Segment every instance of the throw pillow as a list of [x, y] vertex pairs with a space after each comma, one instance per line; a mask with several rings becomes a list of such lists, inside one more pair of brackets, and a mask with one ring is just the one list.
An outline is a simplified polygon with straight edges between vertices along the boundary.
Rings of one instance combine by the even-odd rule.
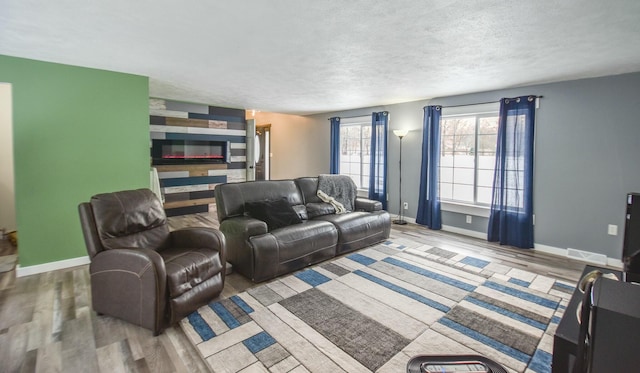
[[299, 215], [295, 211], [289, 204], [286, 198], [281, 199], [250, 202], [245, 204], [245, 211], [252, 217], [264, 221], [267, 225], [269, 231], [294, 224], [298, 224], [302, 222]]
[[336, 213], [335, 207], [328, 203], [320, 202], [322, 203], [308, 203], [306, 206], [309, 220], [319, 216], [334, 214]]

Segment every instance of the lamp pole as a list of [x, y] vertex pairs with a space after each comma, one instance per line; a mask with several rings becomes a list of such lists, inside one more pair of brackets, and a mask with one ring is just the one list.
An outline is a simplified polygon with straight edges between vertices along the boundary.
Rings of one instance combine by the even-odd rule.
[[393, 221], [394, 224], [403, 225], [408, 224], [403, 218], [403, 211], [401, 191], [402, 187], [402, 141], [403, 137], [407, 135], [408, 131], [406, 130], [393, 130], [394, 134], [399, 137], [399, 196], [399, 210], [398, 219]]

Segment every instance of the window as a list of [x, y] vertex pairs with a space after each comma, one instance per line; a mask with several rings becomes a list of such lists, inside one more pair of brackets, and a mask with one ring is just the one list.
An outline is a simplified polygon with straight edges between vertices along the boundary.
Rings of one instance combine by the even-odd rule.
[[473, 114], [464, 114], [448, 115], [444, 112], [440, 122], [441, 134], [441, 146], [439, 195], [442, 200], [478, 205], [490, 205], [492, 201], [492, 191], [495, 163], [498, 122], [498, 112], [496, 107], [496, 111]]
[[342, 119], [340, 126], [340, 174], [350, 176], [355, 183], [358, 189], [368, 189], [369, 185], [371, 137], [371, 116], [364, 116], [362, 117]]

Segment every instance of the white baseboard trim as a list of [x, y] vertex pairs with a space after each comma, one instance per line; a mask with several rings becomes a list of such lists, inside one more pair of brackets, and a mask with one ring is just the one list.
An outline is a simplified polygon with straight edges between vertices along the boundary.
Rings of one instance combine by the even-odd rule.
[[69, 259], [53, 262], [45, 263], [37, 265], [22, 267], [18, 264], [16, 271], [16, 277], [22, 277], [57, 270], [69, 268], [89, 264], [90, 260], [88, 256], [84, 256], [80, 257]]
[[619, 270], [623, 270], [624, 266], [624, 265], [621, 259], [609, 258], [607, 258], [607, 264], [608, 266], [618, 268]]
[[[417, 224], [415, 220], [415, 218], [404, 217], [401, 219], [408, 223], [413, 224]], [[394, 224], [393, 221], [398, 220], [398, 215], [391, 215], [392, 226], [397, 224]]]
[[461, 228], [453, 226], [443, 225], [442, 226], [442, 230], [449, 232], [468, 236], [481, 239], [487, 239], [487, 234], [484, 232], [480, 232]]
[[546, 245], [535, 243], [534, 244], [534, 250], [558, 256], [567, 257], [567, 253], [568, 253], [567, 249], [564, 249]]
[[[592, 264], [601, 265], [605, 264], [605, 263], [599, 261], [595, 262], [586, 260], [581, 260], [578, 258], [571, 256], [570, 258], [568, 249], [561, 248], [540, 244], [534, 242], [534, 250], [553, 255], [577, 260]], [[443, 225], [441, 230], [449, 232], [486, 240], [487, 236], [485, 232], [480, 232], [461, 228], [453, 226]], [[605, 259], [606, 265], [607, 266], [619, 269], [623, 269], [623, 264], [620, 259], [612, 258], [602, 255]]]
[[[84, 256], [75, 258], [25, 267], [21, 267], [18, 263], [16, 271], [16, 277], [22, 277], [42, 273], [89, 264], [90, 260], [88, 256]], [[486, 233], [460, 228], [453, 226], [443, 225], [441, 230], [449, 232], [486, 240]], [[568, 250], [551, 246], [534, 243], [534, 250], [562, 257], [568, 257]], [[607, 257], [606, 261], [606, 265], [615, 268], [622, 269], [623, 265], [622, 260]], [[412, 224], [417, 224], [414, 218], [403, 217], [404, 220]]]
[[602, 255], [604, 257], [604, 261], [592, 261], [584, 259], [581, 259], [577, 257], [569, 255], [569, 249], [565, 249], [546, 245], [538, 244], [534, 244], [534, 249], [542, 252], [554, 255], [563, 257], [567, 257], [571, 259], [581, 261], [587, 263], [599, 265], [604, 265], [615, 268], [619, 269], [623, 269], [623, 264], [620, 259], [612, 258]]

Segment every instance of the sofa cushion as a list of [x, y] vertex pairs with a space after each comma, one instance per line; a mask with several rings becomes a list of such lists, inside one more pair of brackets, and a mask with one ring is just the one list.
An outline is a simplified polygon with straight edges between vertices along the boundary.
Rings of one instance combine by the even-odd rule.
[[336, 211], [334, 206], [328, 203], [322, 202], [317, 203], [308, 203], [306, 206], [309, 220], [319, 216], [335, 214]]
[[338, 242], [338, 233], [336, 229], [333, 225], [323, 221], [313, 221], [309, 220], [302, 224], [277, 230], [271, 233], [277, 242], [279, 257], [279, 263], [282, 264], [308, 255], [317, 251], [326, 251], [330, 257], [334, 255], [336, 243]]
[[295, 179], [295, 182], [299, 189], [302, 194], [305, 204], [314, 203], [322, 203], [322, 200], [317, 196], [318, 184], [318, 177], [303, 177]]
[[293, 180], [263, 180], [259, 181], [252, 181], [233, 183], [220, 184], [215, 187], [216, 209], [220, 223], [230, 217], [246, 215], [246, 203], [250, 202], [270, 200], [278, 199], [286, 197], [290, 206], [300, 205], [304, 204], [303, 198], [296, 184]]
[[[234, 262], [234, 271], [237, 269], [255, 282], [261, 282], [275, 277], [279, 275], [291, 272], [333, 257], [338, 237], [338, 233], [333, 224], [324, 221], [306, 220], [302, 223], [282, 228], [269, 233], [249, 237], [249, 242], [251, 249], [251, 254], [246, 255], [238, 261], [239, 267]], [[244, 263], [244, 269], [241, 268]]]
[[379, 242], [388, 237], [390, 232], [390, 217], [387, 211], [377, 211], [372, 213], [366, 212], [353, 212], [342, 214], [325, 215], [317, 217], [314, 221], [326, 221], [335, 225], [338, 231], [338, 244], [335, 251], [337, 255], [358, 249], [374, 243]]
[[302, 221], [299, 215], [289, 204], [286, 198], [261, 201], [249, 202], [245, 204], [245, 209], [251, 217], [264, 221], [267, 224], [269, 232], [270, 231], [287, 226], [301, 223]]

